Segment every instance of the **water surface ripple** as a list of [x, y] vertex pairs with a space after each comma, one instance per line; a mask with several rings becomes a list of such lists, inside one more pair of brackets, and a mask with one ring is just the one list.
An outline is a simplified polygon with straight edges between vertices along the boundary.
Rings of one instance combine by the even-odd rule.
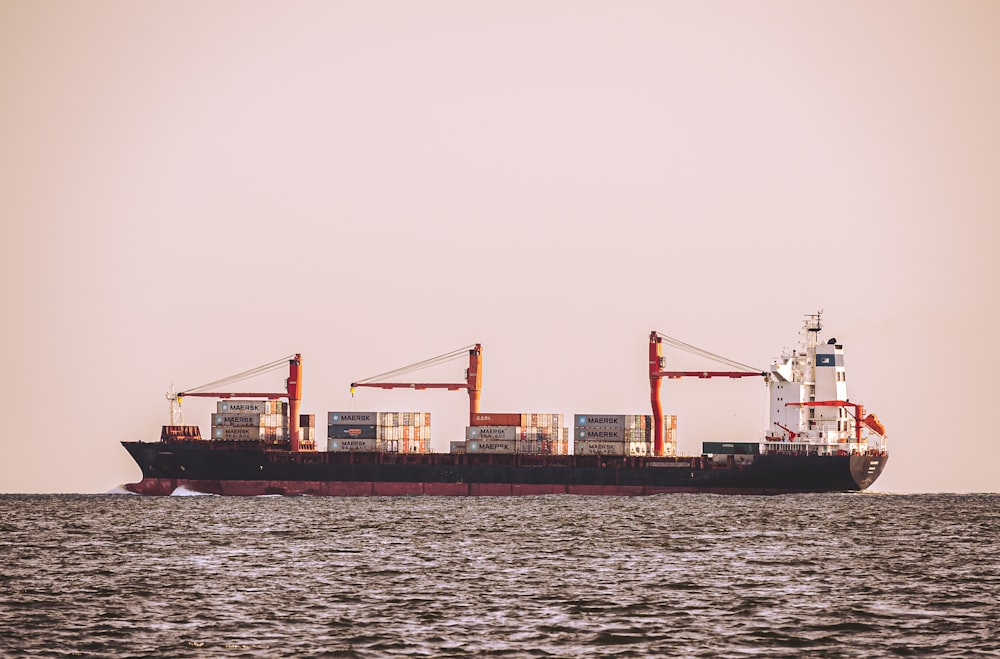
[[0, 495], [0, 656], [185, 657], [389, 656], [634, 657], [745, 657], [1000, 656], [1000, 495], [908, 495], [854, 494], [763, 497], [690, 495], [620, 498], [559, 496], [514, 498], [260, 498]]

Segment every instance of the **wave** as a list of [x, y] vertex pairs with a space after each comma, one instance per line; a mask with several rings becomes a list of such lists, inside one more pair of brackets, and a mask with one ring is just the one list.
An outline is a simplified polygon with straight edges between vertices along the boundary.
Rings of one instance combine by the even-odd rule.
[[174, 489], [170, 496], [218, 496], [213, 494], [192, 490], [184, 486], [179, 486]]
[[103, 493], [109, 495], [134, 495], [138, 496], [137, 494], [126, 489], [124, 484], [120, 484]]

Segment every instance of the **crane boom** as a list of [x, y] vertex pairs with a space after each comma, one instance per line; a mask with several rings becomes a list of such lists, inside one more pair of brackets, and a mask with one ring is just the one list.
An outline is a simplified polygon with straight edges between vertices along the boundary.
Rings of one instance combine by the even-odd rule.
[[[479, 413], [480, 400], [482, 387], [482, 345], [478, 343], [468, 348], [469, 365], [466, 371], [466, 381], [462, 383], [391, 382], [374, 381], [381, 376], [376, 376], [367, 379], [354, 382], [350, 384], [352, 396], [356, 388], [361, 387], [388, 389], [398, 389], [402, 388], [418, 390], [435, 389], [443, 389], [452, 391], [463, 390], [468, 391], [470, 402], [470, 424], [473, 417]], [[398, 375], [449, 360], [462, 351], [450, 353], [389, 372], [390, 375]]]
[[[664, 437], [663, 412], [661, 398], [661, 386], [663, 378], [676, 379], [684, 377], [695, 377], [702, 379], [721, 377], [736, 379], [747, 377], [768, 377], [766, 372], [753, 370], [747, 366], [694, 347], [661, 334], [654, 330], [650, 332], [649, 347], [649, 365], [650, 397], [654, 422], [654, 455], [664, 455]], [[710, 358], [732, 366], [748, 369], [741, 371], [665, 371], [665, 359], [662, 353], [664, 339], [672, 346]]]
[[[226, 399], [235, 397], [276, 399], [287, 398], [288, 403], [290, 451], [299, 451], [300, 418], [302, 361], [301, 354], [298, 353], [288, 359], [289, 374], [285, 384], [286, 392], [209, 392], [197, 390], [177, 393], [175, 397], [178, 401], [187, 396], [221, 398]], [[211, 384], [217, 384], [224, 381], [219, 381]]]

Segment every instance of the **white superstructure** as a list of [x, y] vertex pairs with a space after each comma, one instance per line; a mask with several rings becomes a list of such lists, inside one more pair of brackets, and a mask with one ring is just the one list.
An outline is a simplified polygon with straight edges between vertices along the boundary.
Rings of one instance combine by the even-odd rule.
[[768, 375], [770, 426], [765, 434], [763, 449], [767, 452], [797, 452], [821, 454], [863, 453], [871, 450], [885, 451], [885, 429], [873, 414], [866, 415], [861, 404], [850, 401], [848, 396], [843, 346], [832, 338], [820, 344], [821, 314], [808, 315], [803, 329], [804, 341], [796, 350], [785, 353], [771, 365]]

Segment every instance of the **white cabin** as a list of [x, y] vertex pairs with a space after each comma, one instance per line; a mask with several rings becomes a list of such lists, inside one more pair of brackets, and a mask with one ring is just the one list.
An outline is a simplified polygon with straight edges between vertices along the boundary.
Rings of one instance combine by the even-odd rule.
[[821, 314], [808, 315], [803, 329], [804, 341], [796, 350], [785, 353], [771, 365], [768, 375], [770, 425], [762, 443], [762, 452], [814, 453], [827, 455], [861, 453], [873, 450], [884, 451], [884, 437], [865, 421], [863, 407], [848, 398], [843, 346], [832, 338], [820, 344]]

